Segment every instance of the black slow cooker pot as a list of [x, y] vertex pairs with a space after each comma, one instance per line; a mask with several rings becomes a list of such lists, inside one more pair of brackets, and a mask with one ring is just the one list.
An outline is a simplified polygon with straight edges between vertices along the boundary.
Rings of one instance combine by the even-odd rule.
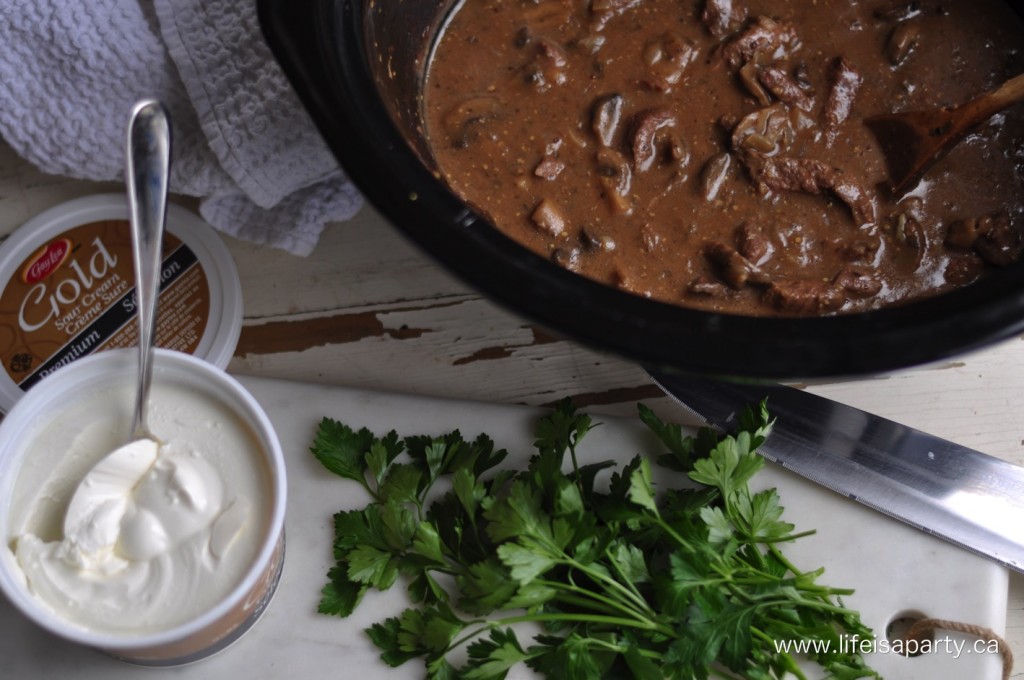
[[650, 366], [705, 376], [750, 379], [789, 379], [850, 376], [882, 372], [935, 361], [1011, 337], [1024, 331], [1024, 266], [1006, 267], [965, 288], [926, 300], [864, 313], [810, 318], [761, 318], [697, 311], [651, 300], [608, 287], [567, 271], [510, 240], [448, 190], [436, 175], [422, 131], [419, 92], [432, 44], [454, 2], [450, 0], [259, 0], [260, 21], [271, 49], [342, 167], [377, 210], [412, 240], [472, 286], [513, 311], [557, 333]]

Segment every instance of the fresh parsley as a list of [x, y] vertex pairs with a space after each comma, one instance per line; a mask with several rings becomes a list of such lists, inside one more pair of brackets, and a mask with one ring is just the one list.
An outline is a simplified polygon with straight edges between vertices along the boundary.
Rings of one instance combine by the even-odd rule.
[[[651, 459], [637, 455], [624, 465], [608, 462], [580, 464], [577, 447], [596, 423], [565, 400], [536, 425], [535, 452], [524, 470], [499, 469], [507, 454], [484, 434], [469, 442], [456, 431], [441, 437], [378, 435], [323, 419], [311, 451], [329, 471], [361, 485], [373, 499], [364, 509], [335, 514], [334, 559], [318, 610], [325, 614], [349, 616], [369, 589], [387, 590], [402, 578], [414, 606], [366, 630], [385, 662], [393, 666], [422, 658], [430, 680], [503, 678], [511, 667], [523, 663], [549, 678], [581, 680], [614, 677], [699, 679], [722, 678], [780, 679], [785, 673], [807, 680], [792, 656], [775, 648], [777, 640], [831, 640], [831, 651], [812, 657], [833, 679], [879, 678], [857, 655], [840, 651], [840, 635], [873, 636], [856, 613], [843, 605], [841, 597], [852, 592], [817, 584], [821, 571], [802, 571], [786, 559], [778, 545], [796, 539], [774, 489], [752, 493], [747, 483], [765, 463], [756, 453], [772, 425], [765, 402], [742, 413], [736, 433], [722, 436], [707, 428], [691, 437], [641, 404], [638, 415], [665, 447], [655, 463], [686, 474], [692, 482], [659, 492], [652, 481]], [[526, 645], [517, 637], [516, 624], [535, 623], [542, 631]]]

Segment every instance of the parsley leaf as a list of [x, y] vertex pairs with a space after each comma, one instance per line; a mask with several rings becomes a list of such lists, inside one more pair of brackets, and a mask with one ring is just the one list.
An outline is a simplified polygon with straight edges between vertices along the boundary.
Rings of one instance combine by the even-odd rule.
[[[706, 427], [692, 435], [677, 425], [663, 422], [646, 406], [638, 405], [639, 417], [666, 450], [633, 456], [625, 465], [608, 462], [579, 464], [580, 444], [597, 423], [564, 400], [536, 425], [533, 453], [525, 470], [498, 469], [508, 454], [484, 434], [469, 442], [459, 434], [398, 436], [393, 430], [379, 438], [325, 417], [310, 449], [326, 469], [365, 488], [373, 499], [364, 509], [335, 514], [334, 559], [321, 594], [320, 613], [349, 617], [370, 588], [385, 590], [403, 581], [415, 606], [366, 629], [385, 663], [396, 666], [421, 658], [428, 680], [487, 680], [503, 678], [520, 663], [555, 679], [744, 677], [759, 680], [779, 680], [787, 673], [804, 677], [794, 658], [774, 646], [774, 640], [831, 640], [831, 650], [812, 657], [832, 679], [879, 678], [860, 657], [838, 647], [839, 635], [850, 632], [869, 639], [871, 632], [841, 600], [846, 591], [816, 583], [823, 570], [801, 571], [777, 547], [800, 537], [783, 517], [783, 505], [775, 488], [753, 493], [747, 484], [765, 464], [756, 451], [770, 433], [772, 422], [765, 402], [741, 412], [738, 432], [724, 436]], [[679, 488], [659, 488], [651, 462], [681, 474]], [[527, 647], [517, 637], [516, 626], [528, 622], [541, 628]]]

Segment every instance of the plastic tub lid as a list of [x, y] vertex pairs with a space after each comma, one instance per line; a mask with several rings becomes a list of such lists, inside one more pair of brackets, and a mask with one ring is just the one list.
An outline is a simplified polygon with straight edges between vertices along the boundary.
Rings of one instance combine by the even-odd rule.
[[[0, 410], [6, 412], [30, 388], [48, 374], [77, 359], [103, 350], [136, 345], [135, 295], [128, 202], [124, 195], [106, 193], [65, 202], [32, 218], [0, 245]], [[242, 324], [242, 295], [237, 270], [228, 249], [215, 230], [186, 208], [170, 203], [167, 208], [156, 337], [157, 345], [192, 354], [224, 369], [234, 354]]]

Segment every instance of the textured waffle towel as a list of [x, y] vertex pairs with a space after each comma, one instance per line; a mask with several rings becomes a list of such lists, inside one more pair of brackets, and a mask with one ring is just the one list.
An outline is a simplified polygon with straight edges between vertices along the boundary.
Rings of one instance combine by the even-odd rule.
[[172, 191], [200, 198], [200, 213], [211, 224], [231, 235], [305, 255], [312, 250], [325, 223], [353, 217], [363, 201], [338, 167], [264, 43], [257, 22], [254, 0], [0, 0], [0, 135], [21, 155], [47, 173], [97, 180], [123, 179], [125, 130], [130, 109], [139, 98], [156, 97], [166, 104], [173, 119]]

